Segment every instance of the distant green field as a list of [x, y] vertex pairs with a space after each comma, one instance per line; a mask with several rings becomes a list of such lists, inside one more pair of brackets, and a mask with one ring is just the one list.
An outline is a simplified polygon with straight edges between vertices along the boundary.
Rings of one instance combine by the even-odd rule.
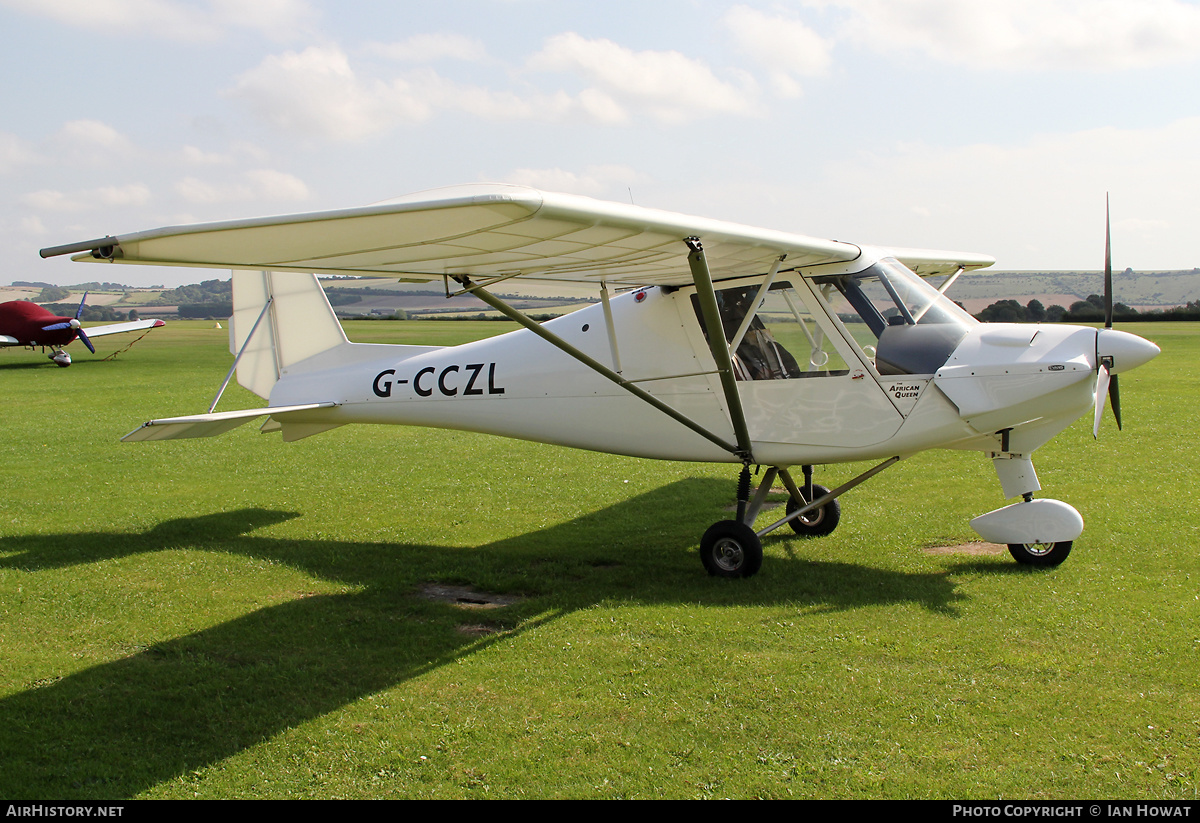
[[[839, 531], [816, 542], [768, 535], [761, 574], [737, 582], [707, 577], [696, 554], [701, 533], [733, 503], [735, 468], [635, 460], [449, 431], [351, 426], [287, 445], [249, 425], [214, 439], [123, 445], [118, 438], [150, 417], [204, 412], [231, 362], [225, 332], [200, 322], [174, 322], [107, 363], [99, 358], [128, 341], [105, 337], [97, 357], [72, 345], [75, 366], [58, 370], [40, 354], [0, 349], [5, 404], [0, 522], [0, 799], [243, 798], [1197, 798], [1200, 761], [1200, 451], [1200, 324], [1166, 323], [1122, 326], [1158, 342], [1164, 354], [1121, 380], [1125, 432], [1107, 417], [1097, 442], [1084, 419], [1034, 455], [1044, 491], [1079, 508], [1088, 526], [1065, 565], [1043, 573], [1016, 566], [1006, 554], [968, 554], [969, 518], [1004, 504], [990, 463], [977, 453], [919, 454], [845, 496]], [[511, 329], [504, 323], [358, 322], [346, 326], [358, 341], [451, 344]], [[818, 467], [817, 480], [831, 486], [863, 470], [861, 465]], [[261, 404], [234, 385], [220, 408]]]

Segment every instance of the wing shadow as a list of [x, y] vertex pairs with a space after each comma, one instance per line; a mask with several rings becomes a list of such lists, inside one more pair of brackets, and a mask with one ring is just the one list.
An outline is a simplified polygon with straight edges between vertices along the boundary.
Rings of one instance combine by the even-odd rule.
[[[948, 614], [958, 596], [946, 574], [907, 574], [842, 563], [773, 559], [766, 571], [771, 583], [704, 579], [694, 552], [698, 533], [695, 510], [678, 504], [681, 499], [723, 500], [729, 485], [711, 480], [685, 480], [551, 528], [471, 548], [255, 537], [252, 531], [299, 516], [294, 513], [252, 509], [167, 521], [141, 534], [98, 533], [0, 538], [0, 568], [58, 569], [144, 552], [200, 547], [283, 563], [327, 580], [353, 584], [354, 593], [303, 597], [149, 647], [130, 656], [0, 699], [0, 797], [125, 798], [248, 749], [298, 725], [577, 610], [608, 599], [670, 604], [695, 600], [694, 585], [708, 586], [715, 603], [794, 605], [831, 611], [906, 600]], [[526, 595], [523, 602], [489, 613], [491, 634], [464, 633], [462, 625], [480, 616], [416, 596], [421, 585], [432, 581], [503, 587]], [[630, 532], [630, 546], [611, 543], [614, 522]], [[535, 578], [552, 582], [528, 585], [524, 573], [551, 565]]]

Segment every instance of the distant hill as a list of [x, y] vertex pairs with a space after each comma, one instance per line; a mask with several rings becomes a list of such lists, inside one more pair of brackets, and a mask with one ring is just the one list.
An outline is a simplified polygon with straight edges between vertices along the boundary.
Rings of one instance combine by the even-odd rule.
[[[1103, 290], [1103, 276], [1101, 271], [982, 271], [962, 275], [946, 293], [975, 314], [998, 300], [1014, 300], [1023, 305], [1035, 299], [1048, 308], [1054, 305], [1067, 307]], [[443, 283], [421, 285], [384, 279], [322, 278], [322, 282], [340, 315], [384, 315], [399, 310], [411, 316], [450, 315], [486, 311], [486, 306], [471, 296], [461, 296], [452, 301], [445, 300]], [[173, 289], [128, 287], [117, 283], [90, 282], [62, 288], [39, 282], [13, 281], [12, 289], [53, 289], [78, 293], [85, 291], [124, 293], [117, 301], [131, 307], [159, 307], [160, 314], [182, 304], [217, 307], [228, 304], [232, 296], [229, 278], [209, 280]], [[1114, 299], [1141, 312], [1184, 305], [1200, 298], [1200, 267], [1190, 270], [1139, 272], [1129, 268], [1114, 274]], [[568, 285], [558, 284], [568, 295], [550, 298], [546, 284], [536, 284], [537, 288], [513, 281], [505, 284], [505, 295], [523, 309], [559, 313], [597, 299], [593, 290], [583, 292]]]
[[[1102, 271], [1066, 272], [994, 272], [985, 270], [961, 276], [948, 290], [947, 295], [964, 304], [971, 311], [977, 312], [990, 303], [1002, 299], [1014, 299], [1022, 303], [1035, 298], [1047, 306], [1057, 304], [1065, 306], [1103, 291], [1103, 275]], [[1200, 269], [1182, 271], [1140, 272], [1128, 268], [1121, 272], [1114, 272], [1113, 292], [1116, 300], [1141, 310], [1183, 305], [1200, 297]]]

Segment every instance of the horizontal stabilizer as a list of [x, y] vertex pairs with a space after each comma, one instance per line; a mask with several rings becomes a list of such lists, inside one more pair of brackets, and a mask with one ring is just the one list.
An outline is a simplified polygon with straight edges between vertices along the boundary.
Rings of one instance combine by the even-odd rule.
[[152, 441], [216, 436], [239, 426], [253, 419], [267, 415], [274, 417], [289, 413], [337, 406], [334, 402], [315, 403], [233, 411], [151, 420], [123, 437], [121, 441]]

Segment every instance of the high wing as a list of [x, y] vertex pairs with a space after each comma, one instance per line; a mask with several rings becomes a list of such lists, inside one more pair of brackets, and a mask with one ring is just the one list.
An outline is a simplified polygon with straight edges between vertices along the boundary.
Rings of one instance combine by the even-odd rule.
[[[518, 276], [547, 281], [606, 282], [617, 286], [686, 285], [693, 281], [682, 240], [700, 237], [713, 271], [723, 278], [762, 273], [785, 254], [787, 268], [851, 261], [863, 252], [857, 245], [571, 195], [543, 192], [522, 186], [483, 184], [420, 193], [364, 208], [163, 228], [41, 250], [42, 257], [84, 251], [73, 259], [148, 264], [392, 277], [419, 281], [439, 279], [446, 275], [497, 277]], [[924, 275], [990, 266], [994, 260], [984, 255], [921, 251], [912, 256]]]
[[114, 334], [130, 332], [139, 330], [164, 326], [166, 322], [156, 319], [133, 321], [99, 326], [85, 327], [84, 330], [89, 338], [94, 338]]

